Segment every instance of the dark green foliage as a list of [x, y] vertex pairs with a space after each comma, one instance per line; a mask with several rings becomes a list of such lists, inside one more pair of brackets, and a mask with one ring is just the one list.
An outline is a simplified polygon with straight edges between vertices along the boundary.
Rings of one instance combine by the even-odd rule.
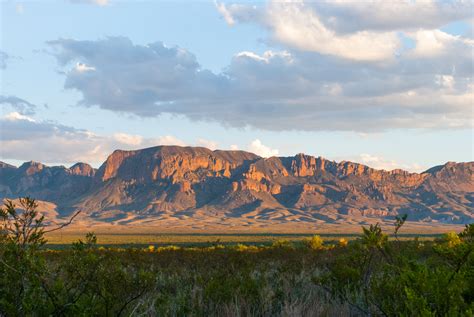
[[45, 244], [44, 238], [43, 217], [38, 215], [35, 201], [28, 198], [20, 199], [20, 212], [12, 202], [8, 200], [4, 209], [0, 209], [1, 225], [0, 248], [0, 316], [28, 316], [32, 315], [43, 316], [51, 315], [66, 316], [82, 314], [112, 316], [124, 314], [131, 304], [153, 288], [153, 274], [136, 263], [129, 262], [126, 258], [117, 257], [114, 252], [100, 251], [96, 250], [96, 236], [92, 233], [87, 234], [85, 242], [79, 241], [73, 245], [72, 250], [62, 253], [50, 254], [40, 248]]
[[4, 208], [0, 208], [0, 219], [1, 223], [0, 232], [0, 238], [3, 244], [15, 245], [20, 249], [24, 251], [28, 248], [34, 248], [36, 249], [45, 243], [43, 236], [44, 232], [42, 224], [44, 217], [39, 215], [36, 209], [38, 204], [32, 199], [28, 197], [19, 199], [20, 205], [22, 212], [17, 212], [15, 204], [10, 200], [6, 200]]
[[0, 235], [0, 312], [8, 316], [21, 315], [25, 315], [37, 308], [36, 302], [41, 301], [42, 295], [35, 291], [43, 288], [43, 281], [37, 273], [45, 270], [46, 265], [42, 257], [36, 256], [38, 250], [45, 242], [43, 235], [43, 229], [41, 225], [43, 217], [39, 216], [36, 210], [37, 205], [33, 199], [23, 197], [20, 201], [20, 207], [24, 212], [18, 213], [15, 206], [12, 201], [7, 201], [4, 208], [0, 208], [0, 222], [1, 220]]
[[365, 315], [371, 314], [388, 316], [471, 316], [474, 312], [474, 304], [473, 300], [474, 288], [473, 223], [460, 234], [447, 234], [443, 240], [422, 245], [416, 240], [402, 243], [398, 241], [389, 242], [378, 225], [363, 229], [363, 237], [350, 248], [346, 254], [336, 257], [326, 265], [326, 272], [315, 281], [335, 298], [348, 303], [356, 310]]
[[398, 232], [407, 220], [408, 216], [409, 215], [405, 214], [401, 216], [396, 216], [395, 221], [395, 227], [394, 234], [398, 241]]
[[[363, 229], [361, 238], [349, 243], [345, 240], [336, 245], [326, 243], [318, 236], [300, 243], [278, 240], [270, 246], [251, 246], [240, 244], [232, 246], [213, 245], [199, 248], [159, 247], [150, 246], [144, 249], [107, 249], [97, 245], [97, 237], [91, 232], [67, 249], [59, 251], [46, 250], [42, 220], [32, 199], [24, 199], [20, 201], [22, 213], [9, 201], [0, 212], [2, 224], [0, 239], [0, 316], [125, 316], [136, 315], [159, 316], [298, 316], [368, 315], [383, 316], [472, 316], [474, 309], [474, 225], [470, 225], [460, 234], [450, 233], [436, 241], [421, 242], [416, 239], [408, 241], [391, 240], [378, 224]], [[407, 217], [397, 218], [394, 232], [395, 238]]]

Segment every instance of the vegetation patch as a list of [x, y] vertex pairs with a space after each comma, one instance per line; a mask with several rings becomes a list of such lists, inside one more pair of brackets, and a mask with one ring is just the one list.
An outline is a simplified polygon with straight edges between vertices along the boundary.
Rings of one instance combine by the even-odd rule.
[[399, 232], [407, 218], [397, 218], [391, 240], [378, 224], [364, 227], [360, 236], [353, 239], [341, 238], [329, 240], [317, 235], [296, 240], [275, 239], [270, 243], [243, 243], [223, 244], [221, 240], [193, 246], [152, 244], [125, 248], [118, 246], [100, 246], [95, 234], [90, 233], [71, 244], [69, 248], [54, 251], [46, 244], [44, 227], [33, 200], [23, 198], [19, 209], [9, 201], [0, 212], [0, 316], [74, 316], [78, 315], [123, 316], [137, 315], [158, 316], [321, 316], [346, 315], [409, 316], [472, 316], [474, 312], [474, 224], [469, 225], [460, 233], [449, 233], [435, 240], [401, 239]]

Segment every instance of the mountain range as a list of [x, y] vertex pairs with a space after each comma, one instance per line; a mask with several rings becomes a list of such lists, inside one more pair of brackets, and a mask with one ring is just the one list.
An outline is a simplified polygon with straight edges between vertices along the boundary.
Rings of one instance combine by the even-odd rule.
[[338, 162], [303, 154], [287, 157], [263, 158], [250, 152], [214, 150], [200, 147], [159, 146], [145, 149], [129, 151], [115, 150], [97, 170], [86, 163], [77, 163], [68, 168], [63, 166], [49, 166], [36, 162], [27, 162], [18, 167], [0, 162], [0, 198], [32, 197], [38, 200], [40, 207], [51, 221], [56, 221], [81, 210], [80, 224], [109, 224], [117, 227], [140, 225], [168, 229], [228, 230], [232, 229], [247, 230], [258, 229], [270, 231], [274, 228], [285, 230], [303, 230], [327, 224], [349, 224], [358, 225], [373, 222], [391, 222], [396, 215], [407, 214], [410, 222], [428, 225], [463, 224], [474, 222], [474, 162], [458, 163], [449, 162], [429, 169], [421, 173], [411, 173], [401, 170], [384, 171], [349, 161]]

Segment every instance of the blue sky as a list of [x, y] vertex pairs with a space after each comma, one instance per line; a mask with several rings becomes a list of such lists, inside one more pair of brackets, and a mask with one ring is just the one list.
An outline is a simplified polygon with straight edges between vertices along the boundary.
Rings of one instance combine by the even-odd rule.
[[[286, 4], [279, 2], [228, 2], [196, 1], [146, 2], [92, 1], [1, 1], [1, 102], [2, 107], [0, 159], [17, 165], [28, 160], [67, 165], [77, 161], [85, 161], [97, 166], [116, 148], [131, 149], [163, 144], [196, 145], [222, 149], [239, 149], [252, 151], [264, 156], [287, 156], [302, 152], [337, 160], [353, 160], [378, 168], [401, 168], [417, 171], [449, 161], [472, 161], [474, 156], [472, 57], [474, 41], [472, 34], [472, 2], [381, 2], [369, 7], [361, 3], [301, 2]], [[417, 21], [407, 18], [417, 12]]]

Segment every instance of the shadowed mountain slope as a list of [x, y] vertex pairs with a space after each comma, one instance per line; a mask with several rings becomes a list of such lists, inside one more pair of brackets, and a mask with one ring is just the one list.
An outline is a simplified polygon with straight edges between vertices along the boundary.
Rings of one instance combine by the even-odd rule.
[[49, 167], [37, 162], [27, 162], [17, 168], [0, 162], [0, 198], [13, 198], [28, 195], [37, 199], [55, 204], [60, 215], [67, 215], [80, 208], [90, 221], [112, 222], [119, 225], [158, 220], [188, 222], [191, 227], [196, 219], [203, 222], [212, 219], [223, 222], [235, 219], [245, 222], [262, 221], [332, 223], [344, 222], [363, 223], [368, 219], [388, 220], [399, 214], [407, 213], [411, 221], [458, 224], [472, 222], [474, 218], [474, 162], [462, 163], [450, 163], [432, 168], [423, 173], [411, 173], [401, 170], [386, 171], [351, 162], [336, 162], [303, 154], [292, 157], [280, 157], [262, 158], [252, 153], [241, 151], [213, 151], [200, 147], [159, 146], [135, 151], [114, 151], [97, 171], [86, 163], [78, 163], [68, 168], [61, 166]]

